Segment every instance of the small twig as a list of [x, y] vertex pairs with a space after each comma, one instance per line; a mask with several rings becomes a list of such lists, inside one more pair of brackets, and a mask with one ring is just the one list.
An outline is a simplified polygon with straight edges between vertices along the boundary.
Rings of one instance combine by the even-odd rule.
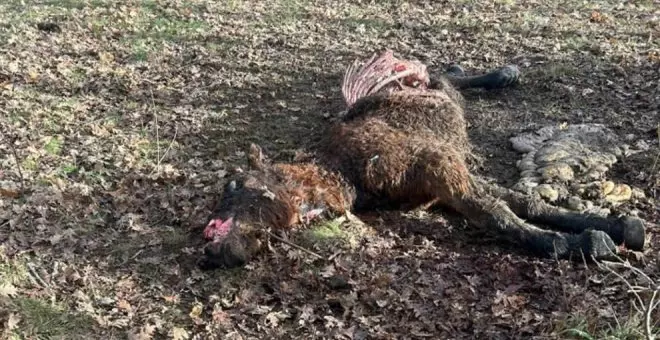
[[172, 148], [173, 144], [175, 141], [177, 137], [178, 133], [178, 126], [175, 125], [175, 130], [174, 135], [168, 146], [158, 161], [159, 166]]
[[20, 190], [22, 196], [25, 192], [24, 176], [23, 175], [17, 152], [12, 141], [9, 144], [14, 158], [17, 166], [17, 170], [19, 175], [20, 185]]
[[655, 304], [655, 300], [657, 296], [659, 291], [658, 290], [654, 290], [651, 297], [647, 309], [646, 307], [645, 320], [646, 332], [647, 340], [651, 340], [655, 339], [655, 337], [652, 333], [652, 328], [651, 321], [652, 313], [654, 309]]
[[267, 229], [267, 225], [263, 222], [263, 218], [262, 211], [263, 210], [259, 209], [259, 221], [258, 225], [262, 226], [260, 231], [261, 231], [270, 236], [283, 243], [293, 247], [314, 256], [321, 259], [325, 259], [324, 257], [310, 250], [298, 245], [284, 239], [272, 233]]
[[[660, 306], [660, 299], [658, 299], [652, 308], [652, 310], [654, 310]], [[654, 323], [653, 327], [654, 329], [658, 328], [659, 325], [660, 327], [660, 318]], [[658, 290], [660, 290], [660, 287], [658, 287]]]
[[607, 263], [614, 267], [616, 266], [624, 268], [632, 271], [643, 277], [647, 282], [652, 283], [654, 282], [648, 275], [638, 268], [630, 264], [629, 261], [625, 260], [618, 256], [619, 255], [614, 254], [615, 259], [616, 258], [620, 261], [620, 265], [615, 262], [609, 262]]
[[137, 258], [144, 250], [145, 249], [139, 249], [134, 255], [129, 258], [128, 258], [125, 260], [119, 265], [120, 267]]
[[[626, 284], [629, 288], [629, 292], [633, 293], [642, 309], [641, 311], [633, 299], [633, 307], [640, 313], [644, 315], [644, 321], [646, 340], [654, 340], [655, 336], [653, 333], [651, 318], [654, 310], [660, 303], [655, 301], [660, 291], [660, 286], [656, 286], [653, 280], [641, 270], [633, 266], [626, 262], [620, 263], [615, 263], [603, 261], [603, 265], [598, 266], [605, 269], [616, 276]], [[612, 269], [610, 266], [622, 268], [630, 270], [638, 274], [648, 280], [651, 286], [649, 287], [644, 287], [636, 285], [632, 285], [629, 281]], [[643, 292], [652, 292], [650, 300], [646, 305], [639, 294]]]
[[[626, 279], [621, 275], [612, 269], [611, 270], [610, 265], [614, 267], [619, 263], [615, 263], [607, 261], [602, 261], [601, 263], [597, 262], [596, 262], [599, 268], [603, 269], [603, 268], [607, 270], [609, 272], [614, 275], [625, 283], [633, 293], [640, 305], [644, 306], [645, 305], [643, 301], [640, 296], [636, 293], [634, 291], [633, 287], [627, 279]], [[625, 269], [625, 266], [621, 266], [624, 267]]]
[[559, 272], [560, 279], [563, 297], [564, 307], [565, 311], [568, 312], [569, 310], [569, 301], [566, 290], [564, 275], [563, 271], [561, 268], [561, 264], [558, 257], [558, 253], [557, 251], [556, 244], [553, 240], [553, 254], [555, 261], [557, 265], [557, 269]]
[[50, 289], [50, 285], [43, 280], [37, 272], [33, 265], [31, 263], [27, 263], [28, 273], [31, 278], [35, 281], [37, 286], [41, 286], [45, 288]]
[[174, 135], [168, 146], [161, 157], [158, 162], [160, 164], [166, 156], [171, 149], [174, 142], [177, 136], [178, 132], [178, 127], [179, 126], [175, 125], [175, 130]]
[[251, 330], [240, 323], [236, 323], [236, 325], [239, 329], [248, 334], [253, 336], [257, 336], [260, 334]]
[[324, 257], [310, 250], [298, 245], [284, 239], [276, 235], [265, 229], [261, 230], [270, 236], [283, 243], [293, 247], [321, 259], [325, 259]]
[[154, 115], [156, 132], [157, 146], [157, 163], [156, 168], [159, 173], [160, 170], [160, 150], [159, 135], [158, 116], [157, 111], [155, 107], [155, 101], [153, 93], [153, 92], [150, 88], [150, 93], [152, 105], [153, 115]]
[[[658, 308], [656, 307], [660, 306], [660, 299], [658, 299], [653, 306], [653, 309]], [[660, 287], [656, 287], [656, 291], [660, 291]], [[660, 320], [657, 321], [660, 322]]]
[[179, 126], [175, 125], [175, 130], [174, 135], [168, 146], [161, 157], [158, 159], [157, 164], [157, 168], [151, 171], [150, 175], [154, 173], [155, 170], [160, 168], [160, 165], [171, 149], [176, 138], [178, 134], [178, 127]]
[[[654, 174], [659, 161], [660, 161], [660, 124], [658, 124], [656, 129], [656, 133], [658, 137], [658, 151], [656, 156], [651, 167], [650, 174]], [[653, 178], [650, 179], [653, 180]]]

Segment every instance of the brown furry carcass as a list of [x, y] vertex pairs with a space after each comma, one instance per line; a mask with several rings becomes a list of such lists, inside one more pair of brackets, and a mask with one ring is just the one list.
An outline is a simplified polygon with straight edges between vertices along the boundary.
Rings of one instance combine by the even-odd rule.
[[[281, 229], [295, 228], [314, 218], [329, 218], [351, 210], [368, 209], [385, 203], [408, 209], [424, 206], [439, 205], [460, 213], [474, 226], [491, 230], [498, 236], [542, 256], [568, 257], [572, 254], [606, 258], [616, 251], [616, 244], [625, 244], [629, 249], [643, 249], [645, 238], [644, 224], [640, 219], [629, 217], [599, 217], [571, 212], [492, 184], [469, 172], [467, 162], [471, 153], [463, 110], [463, 98], [456, 88], [484, 87], [488, 88], [505, 87], [518, 77], [517, 69], [506, 67], [482, 76], [466, 77], [460, 69], [437, 79], [431, 80], [424, 64], [395, 58], [391, 50], [376, 55], [360, 67], [357, 61], [348, 69], [343, 79], [342, 90], [348, 109], [339, 122], [328, 126], [315, 153], [316, 161], [293, 163], [271, 163], [263, 154], [260, 147], [253, 144], [248, 153], [248, 170], [235, 174], [226, 186], [221, 200], [204, 232], [208, 240], [201, 265], [205, 268], [240, 266], [248, 261], [261, 247], [259, 235], [264, 228]], [[555, 230], [538, 227], [529, 222], [552, 226]]]

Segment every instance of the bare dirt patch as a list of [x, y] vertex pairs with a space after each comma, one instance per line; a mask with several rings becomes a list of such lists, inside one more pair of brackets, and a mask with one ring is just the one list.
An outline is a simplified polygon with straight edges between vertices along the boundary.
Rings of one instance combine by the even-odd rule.
[[[466, 92], [470, 136], [483, 162], [476, 170], [510, 186], [517, 180], [517, 153], [510, 147], [510, 136], [554, 124], [602, 123], [633, 143], [639, 139], [652, 144], [647, 151], [616, 162], [609, 174], [615, 180], [632, 184], [657, 200], [659, 182], [660, 41], [660, 14], [652, 1], [592, 4], [580, 2], [379, 1], [365, 2], [272, 0], [264, 1], [43, 1], [29, 2], [10, 0], [0, 4], [0, 234], [3, 256], [0, 265], [0, 318], [8, 338], [224, 338], [384, 338], [548, 338], [626, 336], [639, 339], [638, 328], [624, 285], [606, 272], [577, 263], [541, 260], [495, 244], [448, 213], [385, 213], [363, 217], [377, 232], [347, 249], [316, 249], [332, 260], [321, 260], [274, 240], [268, 254], [243, 270], [200, 272], [194, 264], [201, 241], [200, 229], [223, 184], [223, 174], [244, 163], [244, 152], [251, 141], [261, 144], [268, 154], [285, 160], [315, 141], [317, 129], [342, 108], [339, 85], [345, 67], [355, 58], [368, 56], [386, 46], [409, 58], [418, 58], [437, 73], [455, 61], [472, 73], [515, 62], [524, 75], [516, 89]], [[650, 227], [651, 246], [637, 266], [654, 278], [658, 278], [658, 229]], [[638, 210], [641, 217], [656, 223], [660, 218], [658, 206], [629, 204], [620, 211]]]

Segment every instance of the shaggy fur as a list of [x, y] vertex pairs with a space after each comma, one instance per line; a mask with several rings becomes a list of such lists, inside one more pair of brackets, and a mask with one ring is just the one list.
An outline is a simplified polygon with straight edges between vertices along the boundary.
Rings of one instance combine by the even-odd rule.
[[[235, 177], [226, 188], [222, 202], [213, 217], [225, 221], [231, 217], [233, 224], [228, 236], [214, 240], [207, 245], [202, 265], [207, 268], [238, 266], [248, 261], [259, 248], [258, 232], [264, 228], [289, 229], [304, 225], [309, 218], [328, 218], [357, 208], [366, 209], [385, 204], [407, 209], [437, 204], [452, 209], [466, 217], [473, 226], [489, 229], [502, 238], [542, 256], [556, 255], [562, 258], [581, 252], [588, 257], [607, 258], [617, 249], [613, 240], [639, 250], [644, 246], [644, 227], [641, 219], [587, 216], [569, 212], [549, 205], [536, 198], [526, 197], [488, 183], [468, 171], [467, 161], [471, 153], [463, 111], [463, 98], [452, 84], [459, 83], [462, 88], [471, 87], [469, 79], [456, 81], [444, 77], [430, 81], [426, 69], [418, 63], [398, 60], [388, 50], [378, 58], [374, 57], [360, 69], [353, 65], [346, 74], [342, 86], [349, 110], [340, 121], [327, 127], [316, 154], [316, 163], [270, 164], [258, 146], [252, 145], [247, 159], [251, 168]], [[497, 87], [510, 84], [511, 80], [499, 70], [481, 78], [472, 76], [475, 86]], [[558, 230], [542, 229], [522, 219], [552, 225]]]

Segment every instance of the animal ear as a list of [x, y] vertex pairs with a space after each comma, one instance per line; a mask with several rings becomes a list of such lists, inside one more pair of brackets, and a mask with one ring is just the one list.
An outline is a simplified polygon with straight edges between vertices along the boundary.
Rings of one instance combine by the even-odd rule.
[[235, 180], [231, 180], [227, 185], [226, 189], [230, 192], [235, 192], [237, 189], [237, 184]]
[[248, 167], [254, 169], [260, 170], [264, 168], [265, 164], [266, 157], [264, 155], [260, 146], [256, 144], [252, 143], [250, 146], [248, 153]]
[[234, 194], [240, 189], [243, 187], [242, 182], [238, 182], [235, 180], [231, 180], [231, 181], [225, 184], [224, 191], [226, 195], [230, 195]]

